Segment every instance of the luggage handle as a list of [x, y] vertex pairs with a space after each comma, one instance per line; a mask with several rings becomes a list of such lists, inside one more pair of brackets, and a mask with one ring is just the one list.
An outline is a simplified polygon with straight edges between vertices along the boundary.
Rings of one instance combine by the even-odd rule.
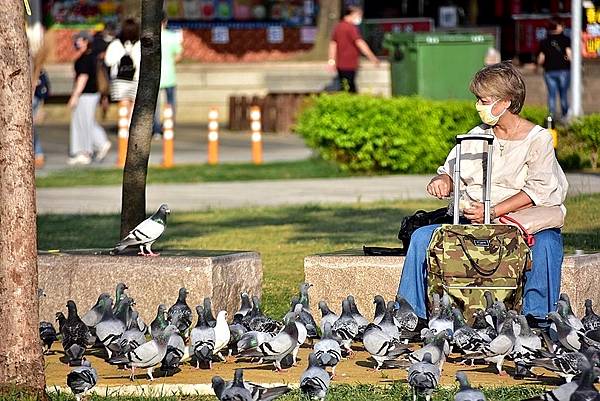
[[483, 276], [492, 276], [498, 269], [502, 261], [504, 254], [505, 247], [503, 241], [500, 241], [498, 262], [497, 262], [496, 266], [488, 271], [480, 267], [477, 263], [471, 256], [465, 245], [463, 236], [457, 234], [457, 238], [464, 253], [469, 261], [471, 265], [477, 272]]
[[464, 140], [476, 140], [485, 141], [484, 151], [487, 155], [486, 166], [486, 177], [484, 189], [484, 224], [490, 224], [491, 206], [490, 194], [491, 190], [491, 179], [492, 157], [493, 144], [494, 136], [491, 134], [482, 133], [484, 134], [464, 134], [456, 136], [456, 153], [454, 170], [453, 175], [454, 194], [453, 217], [453, 224], [459, 224], [459, 216], [460, 210], [459, 206], [460, 196], [460, 174], [461, 152], [461, 145]]

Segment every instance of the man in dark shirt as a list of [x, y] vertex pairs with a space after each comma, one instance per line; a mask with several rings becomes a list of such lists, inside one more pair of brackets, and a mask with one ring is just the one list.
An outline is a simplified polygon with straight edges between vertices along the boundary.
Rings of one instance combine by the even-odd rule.
[[556, 96], [559, 95], [561, 106], [562, 118], [567, 116], [569, 106], [568, 101], [568, 92], [570, 84], [570, 71], [571, 49], [570, 39], [563, 32], [563, 25], [559, 22], [554, 20], [550, 22], [550, 30], [547, 38], [540, 42], [540, 52], [538, 56], [538, 65], [543, 66], [544, 70], [544, 77], [548, 91], [548, 109], [553, 118], [557, 118], [556, 109]]
[[331, 70], [337, 70], [338, 78], [343, 89], [353, 93], [357, 92], [355, 81], [356, 73], [359, 66], [359, 57], [361, 53], [374, 63], [379, 66], [379, 61], [362, 38], [357, 26], [362, 22], [362, 18], [363, 12], [361, 8], [356, 6], [349, 6], [345, 8], [343, 19], [335, 26], [329, 46], [329, 57], [328, 64]]

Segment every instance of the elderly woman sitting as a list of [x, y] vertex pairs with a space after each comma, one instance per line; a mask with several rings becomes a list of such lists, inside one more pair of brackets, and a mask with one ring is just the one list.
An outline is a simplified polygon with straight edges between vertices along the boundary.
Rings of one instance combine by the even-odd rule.
[[[530, 222], [520, 222], [527, 226], [535, 226], [535, 244], [532, 248], [532, 269], [526, 273], [522, 313], [529, 316], [534, 323], [541, 323], [549, 312], [555, 309], [559, 295], [563, 245], [560, 231], [566, 211], [563, 204], [568, 186], [565, 176], [555, 157], [551, 135], [547, 130], [519, 116], [525, 100], [526, 90], [521, 74], [508, 61], [486, 67], [476, 73], [470, 86], [471, 92], [477, 97], [476, 108], [483, 123], [469, 132], [474, 134], [489, 133], [494, 134], [491, 191], [491, 220], [500, 216], [536, 206], [526, 211]], [[413, 233], [405, 261], [398, 293], [410, 303], [421, 318], [426, 318], [427, 248], [434, 231], [440, 225], [429, 225], [418, 229]], [[462, 207], [463, 217], [473, 223], [483, 223], [484, 217], [483, 197], [484, 177], [481, 159], [483, 144], [479, 141], [468, 141], [463, 143], [461, 153], [461, 202], [469, 206]], [[440, 199], [450, 196], [453, 186], [452, 176], [456, 148], [450, 152], [445, 163], [427, 186], [428, 193]]]

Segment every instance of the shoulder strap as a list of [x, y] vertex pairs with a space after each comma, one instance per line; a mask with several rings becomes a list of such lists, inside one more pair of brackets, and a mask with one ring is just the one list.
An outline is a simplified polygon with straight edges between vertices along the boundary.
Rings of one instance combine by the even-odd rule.
[[524, 226], [515, 219], [511, 217], [506, 215], [503, 215], [498, 218], [500, 223], [505, 224], [509, 224], [511, 223], [516, 226], [520, 229], [525, 239], [528, 246], [531, 247], [535, 244], [535, 237], [526, 230]]

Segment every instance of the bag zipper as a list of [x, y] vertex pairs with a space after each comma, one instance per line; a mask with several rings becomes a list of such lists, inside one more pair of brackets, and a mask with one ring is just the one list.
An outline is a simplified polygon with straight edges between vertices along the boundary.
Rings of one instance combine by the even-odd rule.
[[475, 286], [477, 287], [471, 286], [452, 286], [444, 285], [445, 288], [452, 289], [473, 289], [480, 290], [484, 289], [503, 290], [515, 290], [519, 287], [515, 286], [507, 286], [503, 287], [499, 286]]

